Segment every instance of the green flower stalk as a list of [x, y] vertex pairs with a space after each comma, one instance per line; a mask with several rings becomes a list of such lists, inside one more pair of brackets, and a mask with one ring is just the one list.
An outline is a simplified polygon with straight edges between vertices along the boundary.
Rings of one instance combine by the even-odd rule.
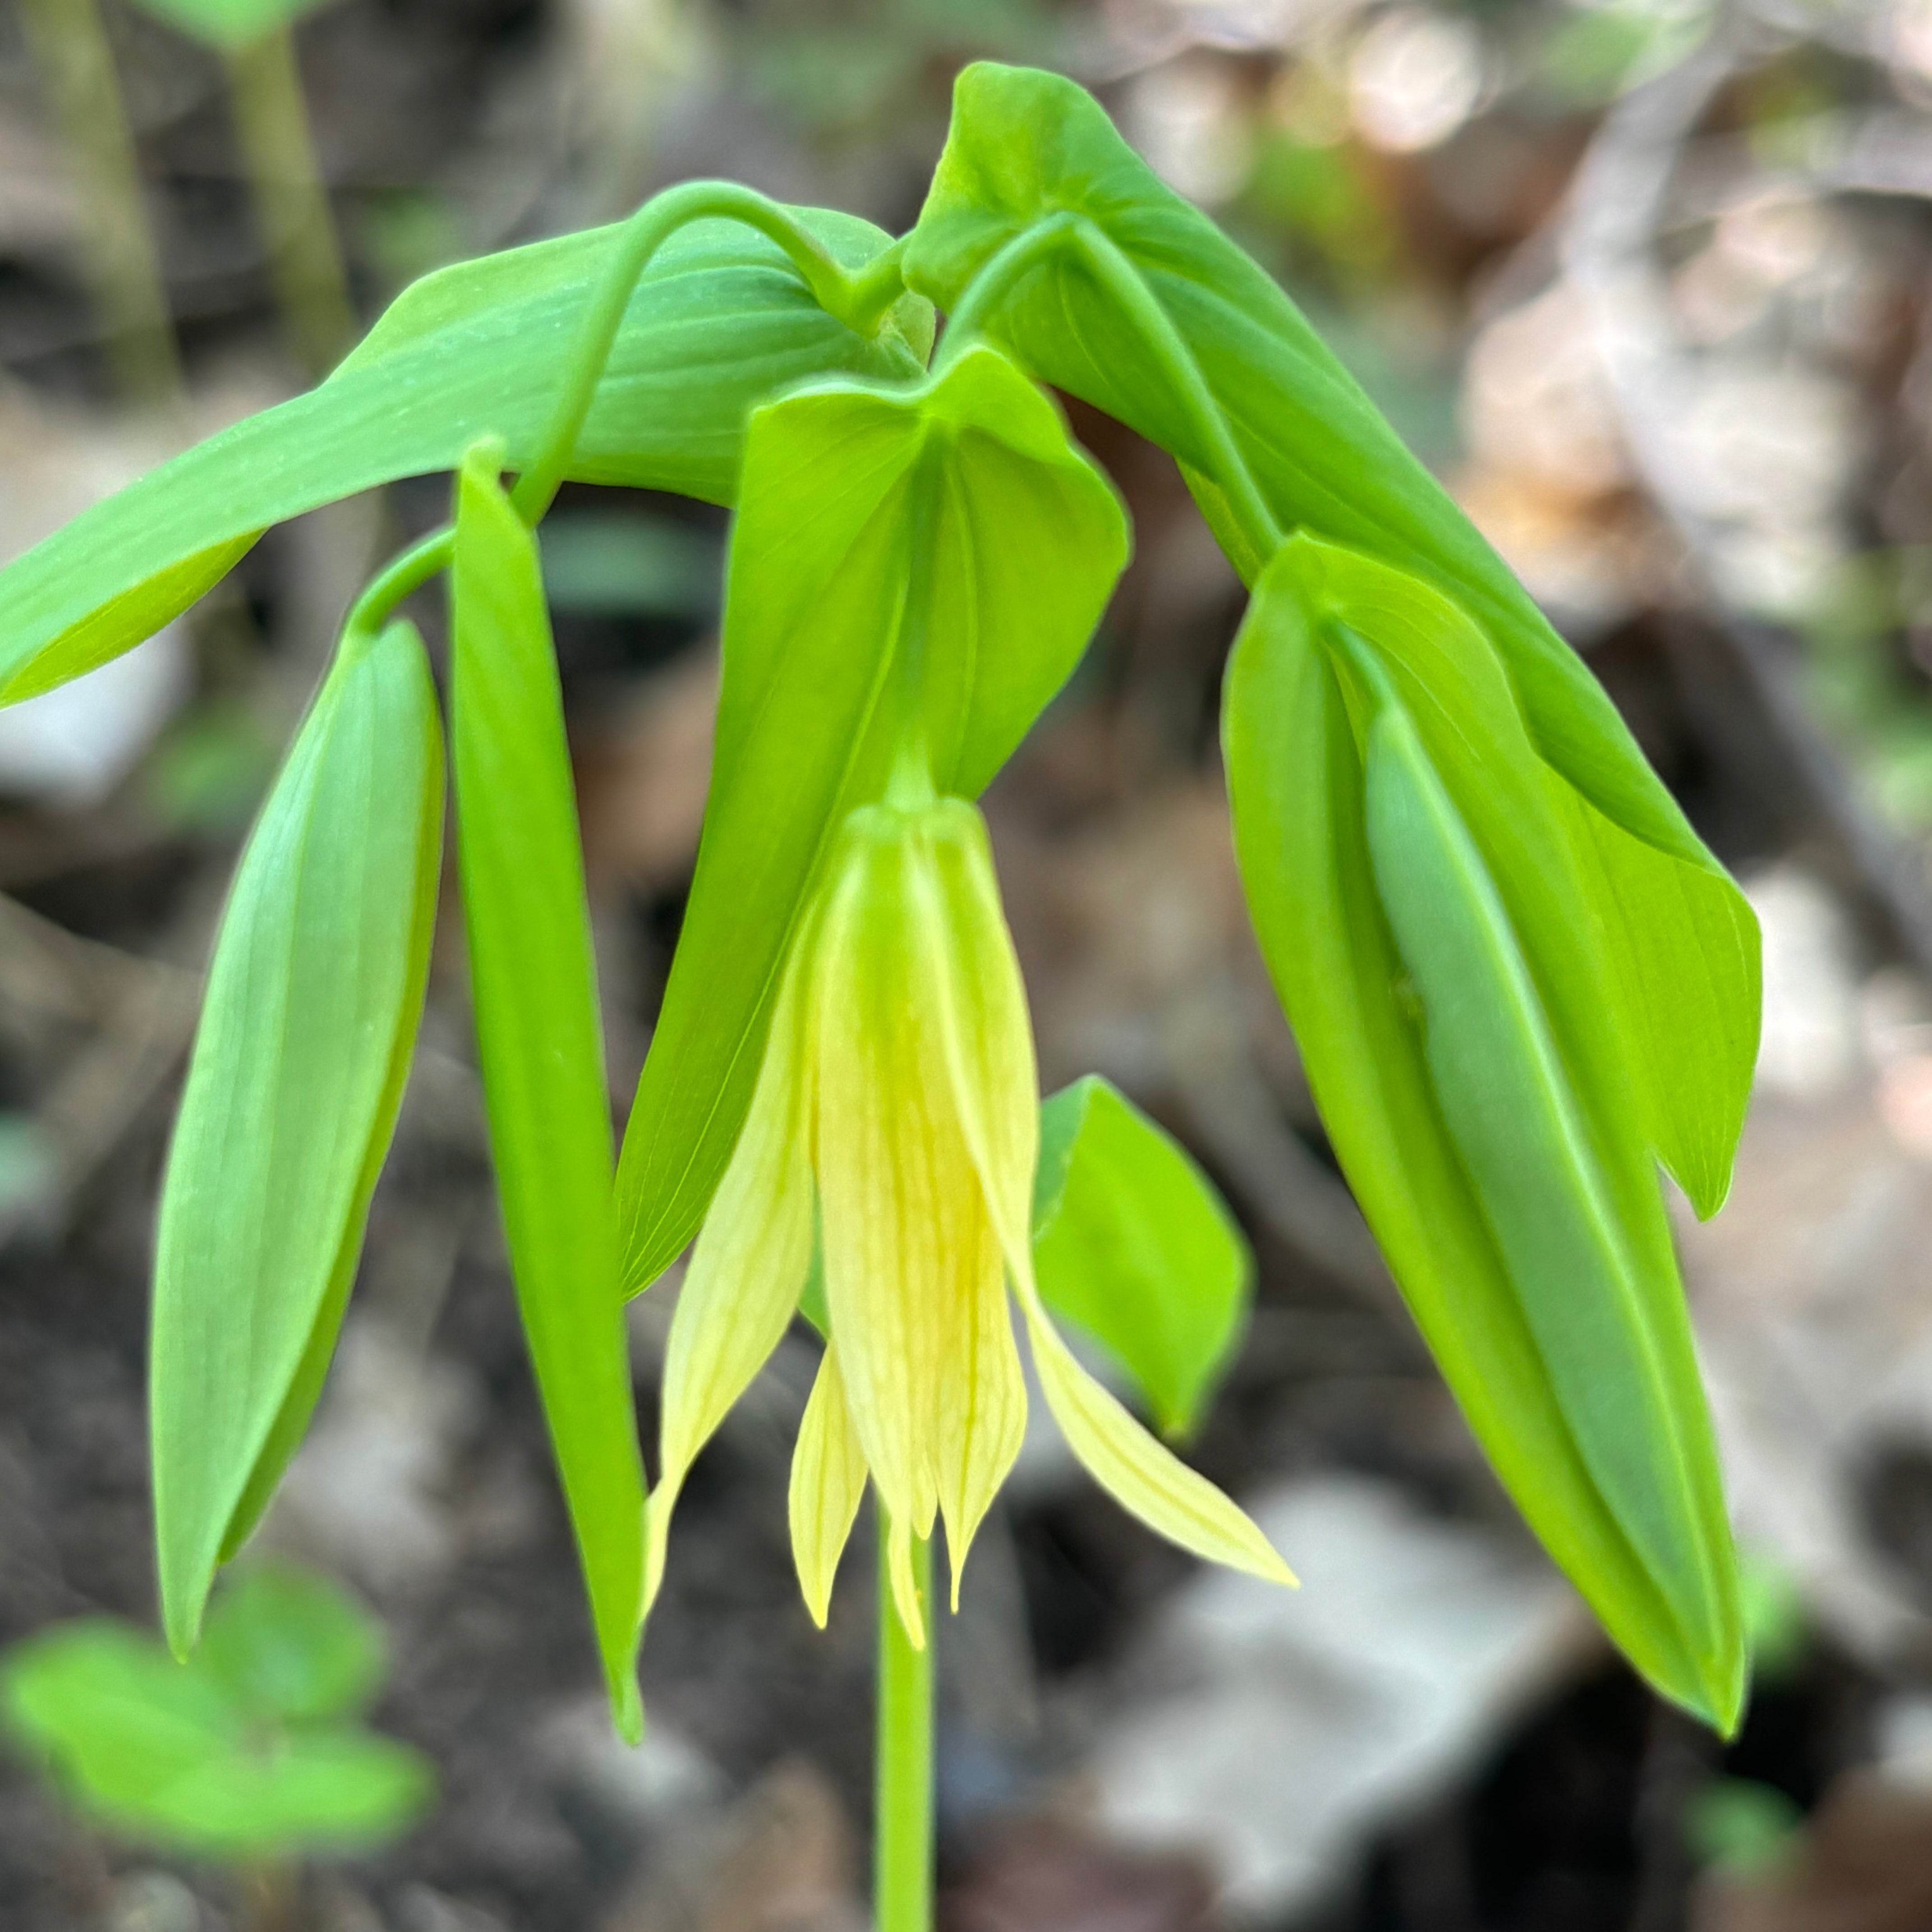
[[786, 1331], [820, 1248], [829, 1342], [796, 1443], [789, 1499], [794, 1556], [808, 1607], [824, 1624], [836, 1570], [870, 1478], [884, 1514], [893, 1601], [913, 1642], [926, 1637], [914, 1566], [914, 1541], [944, 1522], [956, 1608], [966, 1552], [1021, 1446], [1028, 1396], [1007, 1297], [1016, 1301], [1042, 1392], [1070, 1447], [1100, 1485], [1160, 1534], [1202, 1556], [1287, 1585], [1293, 1576], [1248, 1516], [1150, 1435], [1078, 1362], [1049, 1319], [1034, 1279], [1029, 1216], [1039, 1141], [1037, 1074], [1026, 1003], [980, 814], [962, 799], [863, 806], [847, 817], [789, 954], [750, 1110], [696, 1246], [671, 1327], [664, 1379], [660, 1485], [651, 1499], [646, 1602], [659, 1586], [672, 1506], [694, 1458]]

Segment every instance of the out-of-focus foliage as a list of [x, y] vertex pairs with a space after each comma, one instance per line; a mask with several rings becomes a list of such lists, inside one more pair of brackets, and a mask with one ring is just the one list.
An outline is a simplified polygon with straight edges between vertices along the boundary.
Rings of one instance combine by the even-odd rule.
[[428, 1808], [435, 1790], [433, 1772], [417, 1752], [368, 1731], [356, 1720], [382, 1680], [385, 1646], [380, 1626], [333, 1586], [296, 1570], [263, 1565], [242, 1574], [216, 1602], [201, 1649], [184, 1664], [134, 1626], [103, 1617], [58, 1625], [16, 1646], [0, 1661], [0, 1719], [80, 1815], [112, 1833], [171, 1850], [232, 1862], [374, 1847], [406, 1831]]
[[327, 3], [327, 0], [136, 0], [148, 11], [193, 37], [216, 47], [237, 47], [289, 25], [302, 16]]

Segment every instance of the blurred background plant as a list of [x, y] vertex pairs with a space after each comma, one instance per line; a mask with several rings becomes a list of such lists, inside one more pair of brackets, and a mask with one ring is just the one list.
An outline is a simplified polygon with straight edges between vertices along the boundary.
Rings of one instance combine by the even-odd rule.
[[178, 1663], [151, 1635], [118, 1619], [92, 1617], [56, 1625], [16, 1646], [0, 1660], [0, 1720], [80, 1820], [112, 1836], [226, 1867], [234, 1874], [245, 1926], [269, 1932], [292, 1923], [298, 1896], [298, 1861], [316, 1853], [380, 1845], [405, 1832], [430, 1803], [434, 1776], [419, 1753], [365, 1730], [357, 1720], [385, 1674], [381, 1627], [334, 1586], [286, 1565], [247, 1568], [221, 1593], [194, 1658]]
[[[1767, 937], [1767, 1030], [1732, 1206], [1683, 1232], [1738, 1514], [1772, 1605], [1745, 1730], [1727, 1751], [1657, 1711], [1526, 1546], [1397, 1308], [1330, 1156], [1244, 931], [1214, 744], [1214, 699], [1240, 592], [1165, 461], [1090, 412], [1075, 424], [1120, 484], [1138, 556], [1093, 652], [987, 804], [1051, 1087], [1097, 1070], [1191, 1150], [1232, 1202], [1256, 1257], [1252, 1319], [1192, 1448], [1295, 1555], [1306, 1587], [1279, 1603], [1192, 1572], [1088, 1498], [1049, 1443], [983, 1533], [943, 1686], [940, 1822], [952, 1932], [1916, 1932], [1932, 1918], [1932, 12], [1923, 0], [22, 0], [0, 9], [0, 550], [23, 548], [165, 452], [326, 367], [345, 332], [424, 269], [620, 212], [670, 181], [725, 173], [904, 226], [943, 134], [952, 74], [987, 54], [1061, 68], [1095, 87], [1158, 168], [1282, 278], [1582, 650], [1719, 853], [1749, 884]], [[680, 1520], [688, 1554], [652, 1624], [650, 1730], [629, 1756], [610, 1744], [586, 1669], [561, 1516], [523, 1365], [484, 1166], [458, 976], [437, 970], [415, 1078], [331, 1394], [266, 1531], [275, 1547], [354, 1578], [395, 1647], [385, 1725], [428, 1751], [445, 1799], [406, 1840], [312, 1875], [304, 1922], [328, 1932], [751, 1932], [857, 1923], [869, 1648], [859, 1588], [822, 1640], [787, 1581], [784, 1460], [814, 1366], [802, 1340], [782, 1351], [694, 1473]], [[213, 919], [237, 844], [349, 595], [389, 537], [441, 513], [439, 481], [276, 532], [245, 562], [237, 592], [85, 682], [0, 715], [0, 1639], [86, 1615], [152, 1618], [141, 1352], [154, 1188]], [[722, 518], [692, 505], [573, 488], [545, 528], [603, 972], [614, 1105], [630, 1093], [677, 928], [704, 801]], [[166, 1873], [105, 1840], [84, 1854], [24, 1768], [0, 1772], [0, 1916], [24, 1931], [214, 1932], [229, 1908], [191, 1870]], [[653, 1433], [668, 1297], [637, 1304], [632, 1341], [641, 1419]]]

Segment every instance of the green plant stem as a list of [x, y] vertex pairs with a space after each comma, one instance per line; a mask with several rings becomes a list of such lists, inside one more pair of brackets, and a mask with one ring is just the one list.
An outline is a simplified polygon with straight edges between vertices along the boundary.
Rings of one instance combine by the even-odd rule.
[[661, 246], [676, 231], [696, 220], [722, 218], [740, 221], [765, 234], [787, 252], [821, 307], [860, 333], [874, 333], [901, 286], [897, 244], [862, 269], [848, 272], [783, 206], [736, 183], [700, 181], [682, 184], [652, 199], [621, 226], [604, 271], [591, 297], [554, 415], [536, 460], [520, 479], [512, 500], [526, 522], [533, 526], [548, 508], [563, 477], [636, 284]]
[[373, 636], [398, 604], [448, 566], [453, 553], [454, 530], [452, 524], [436, 529], [400, 552], [369, 581], [350, 608], [344, 626], [344, 639]]
[[1062, 211], [1034, 224], [1000, 248], [969, 284], [951, 315], [938, 360], [942, 366], [986, 332], [988, 318], [1027, 275], [1054, 256], [1071, 256], [1088, 270], [1136, 329], [1171, 384], [1207, 456], [1204, 472], [1220, 488], [1243, 536], [1262, 562], [1270, 557], [1282, 542], [1283, 531], [1256, 483], [1228, 421], [1186, 343], [1131, 259], [1092, 220]]
[[[534, 528], [546, 513], [560, 487], [636, 283], [660, 247], [680, 229], [698, 220], [734, 219], [764, 232], [786, 250], [821, 306], [856, 332], [873, 334], [904, 287], [899, 264], [903, 238], [857, 271], [846, 270], [782, 206], [754, 191], [729, 182], [699, 182], [680, 185], [653, 198], [620, 226], [611, 257], [592, 292], [556, 404], [535, 459], [512, 491], [512, 502], [527, 526]], [[351, 609], [344, 629], [373, 633], [396, 604], [448, 566], [454, 541], [454, 527], [445, 525], [399, 554], [368, 584]]]
[[332, 212], [319, 168], [290, 29], [285, 26], [226, 51], [236, 130], [278, 300], [293, 349], [312, 374], [324, 375], [346, 350], [356, 331], [356, 322]]
[[45, 80], [80, 193], [89, 273], [116, 380], [128, 398], [144, 404], [173, 406], [181, 399], [182, 382], [179, 354], [146, 206], [138, 159], [97, 0], [20, 0], [20, 14], [35, 61]]
[[886, 1555], [887, 1520], [882, 1508], [878, 1514], [877, 1716], [874, 1797], [874, 1924], [877, 1932], [930, 1932], [933, 1922], [933, 1653], [938, 1634], [932, 1610], [930, 1543], [920, 1538], [913, 1543], [914, 1575], [926, 1626], [926, 1647], [915, 1649], [904, 1630], [894, 1604]]
[[237, 1888], [241, 1896], [243, 1932], [294, 1932], [299, 1889], [297, 1874], [292, 1864], [284, 1860], [270, 1859], [245, 1866], [236, 1872]]

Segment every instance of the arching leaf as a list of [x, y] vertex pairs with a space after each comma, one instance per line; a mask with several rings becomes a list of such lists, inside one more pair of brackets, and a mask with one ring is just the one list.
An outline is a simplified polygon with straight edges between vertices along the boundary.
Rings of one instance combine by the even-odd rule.
[[[949, 139], [904, 259], [908, 282], [949, 310], [998, 249], [1042, 220], [1071, 214], [1088, 220], [1117, 245], [1188, 346], [1261, 490], [1279, 520], [1388, 560], [1450, 595], [1490, 636], [1519, 693], [1532, 734], [1546, 757], [1612, 822], [1696, 868], [1716, 870], [1592, 675], [1551, 628], [1510, 571], [1400, 440], [1286, 294], [1206, 216], [1163, 184], [1115, 130], [1098, 104], [1076, 83], [1048, 73], [981, 62], [959, 75]], [[1213, 457], [1140, 337], [1072, 250], [1060, 250], [1028, 276], [992, 318], [992, 331], [1040, 377], [1092, 403], [1166, 446], [1182, 460], [1212, 524], [1250, 582], [1268, 562], [1234, 535], [1212, 478]]]
[[[0, 571], [0, 702], [34, 694], [131, 646], [193, 603], [269, 524], [402, 477], [452, 469], [479, 436], [502, 436], [512, 467], [530, 460], [548, 421], [584, 308], [616, 231], [607, 227], [440, 270], [406, 291], [329, 380], [304, 396], [236, 423], [94, 506]], [[680, 231], [664, 245], [637, 285], [568, 473], [583, 480], [667, 489], [722, 502], [732, 496], [746, 412], [777, 388], [830, 371], [915, 375], [930, 337], [930, 310], [910, 296], [868, 340], [824, 313], [777, 244], [736, 223], [706, 220]], [[849, 266], [870, 259], [886, 238], [854, 218], [806, 209], [799, 217]]]
[[[1285, 293], [1206, 217], [1158, 180], [1085, 92], [1060, 76], [981, 63], [960, 76], [950, 140], [904, 260], [909, 280], [950, 308], [998, 250], [1042, 220], [1084, 223], [1112, 245], [1178, 334], [1275, 519], [1390, 566], [1394, 577], [1454, 604], [1498, 658], [1532, 741], [1567, 785], [1556, 807], [1588, 828], [1599, 938], [1617, 962], [1614, 989], [1625, 1028], [1649, 1033], [1646, 1100], [1654, 1143], [1705, 1214], [1724, 1199], [1755, 1054], [1758, 972], [1756, 926], [1742, 898], [1685, 822], [1594, 678], [1454, 502], [1409, 453]], [[1040, 376], [1112, 412], [1175, 452], [1210, 524], [1251, 584], [1268, 562], [1244, 536], [1214, 477], [1214, 452], [1141, 335], [1075, 247], [1059, 246], [1041, 260], [989, 317], [989, 328]], [[1693, 1072], [1652, 1077], [1684, 1055]]]

